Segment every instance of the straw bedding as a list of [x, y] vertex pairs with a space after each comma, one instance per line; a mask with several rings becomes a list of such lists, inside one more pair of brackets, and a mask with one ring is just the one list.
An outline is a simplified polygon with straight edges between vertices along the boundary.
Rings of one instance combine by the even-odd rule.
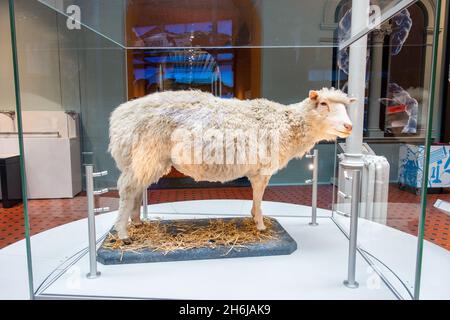
[[209, 248], [213, 249], [219, 246], [223, 246], [230, 247], [226, 254], [232, 251], [231, 250], [245, 247], [251, 244], [268, 242], [278, 239], [277, 233], [273, 229], [273, 219], [266, 217], [263, 219], [266, 226], [266, 231], [258, 231], [252, 218], [216, 219], [209, 219], [204, 223], [199, 223], [194, 220], [173, 220], [169, 223], [159, 220], [152, 220], [144, 221], [142, 225], [137, 227], [130, 224], [128, 230], [130, 237], [133, 241], [131, 245], [126, 245], [118, 238], [116, 233], [110, 233], [104, 243], [103, 248], [114, 250], [139, 252], [141, 250], [145, 249], [162, 252], [165, 254], [179, 250], [187, 250], [197, 248]]

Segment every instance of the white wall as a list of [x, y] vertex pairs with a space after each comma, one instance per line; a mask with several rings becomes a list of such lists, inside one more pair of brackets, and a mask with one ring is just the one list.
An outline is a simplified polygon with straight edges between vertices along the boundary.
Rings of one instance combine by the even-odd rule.
[[[22, 110], [39, 110], [52, 111], [69, 110], [80, 111], [80, 88], [79, 67], [80, 59], [79, 54], [85, 54], [88, 48], [82, 49], [82, 39], [87, 33], [96, 34], [91, 31], [69, 30], [66, 26], [67, 18], [37, 1], [23, 0], [15, 0], [18, 53], [20, 70], [22, 106]], [[123, 39], [124, 29], [123, 0], [95, 1], [80, 0], [76, 1], [43, 1], [61, 10], [60, 4], [64, 4], [63, 8], [72, 3], [80, 5], [82, 12], [82, 21], [105, 32], [106, 36], [119, 40]], [[0, 0], [0, 50], [2, 59], [0, 61], [0, 109], [15, 109], [9, 19], [8, 0]], [[98, 38], [105, 37], [98, 34]], [[106, 15], [109, 19], [103, 19]], [[89, 49], [101, 49], [95, 47]], [[105, 47], [103, 43], [101, 50]]]
[[[58, 14], [44, 6], [37, 1], [21, 0], [15, 0], [17, 40], [22, 106], [23, 111], [54, 111], [71, 110], [80, 111], [80, 101], [79, 92], [75, 89], [78, 85], [78, 50], [67, 50], [67, 42], [74, 40], [74, 34], [67, 33], [61, 26], [63, 20]], [[0, 109], [6, 109], [15, 110], [14, 89], [9, 20], [8, 0], [0, 0], [0, 54], [2, 58], [0, 62]]]
[[15, 2], [16, 18], [17, 40], [22, 106], [22, 110], [34, 110], [57, 111], [62, 109], [60, 77], [60, 63], [58, 33], [56, 26], [57, 21], [56, 13], [43, 6], [36, 1], [28, 1], [20, 0]]
[[42, 6], [46, 5], [54, 11], [66, 14], [68, 6], [77, 5], [80, 9], [81, 16], [80, 19], [82, 24], [92, 29], [103, 36], [121, 44], [124, 44], [124, 35], [123, 31], [124, 23], [124, 16], [123, 12], [128, 0], [32, 0], [41, 2]]

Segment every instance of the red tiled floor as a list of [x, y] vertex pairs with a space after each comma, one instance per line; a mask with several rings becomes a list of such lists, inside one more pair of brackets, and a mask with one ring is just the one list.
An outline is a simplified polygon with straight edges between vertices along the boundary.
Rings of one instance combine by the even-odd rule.
[[[30, 230], [32, 235], [69, 222], [85, 218], [86, 198], [83, 194], [71, 199], [33, 200], [29, 201], [29, 208]], [[404, 191], [399, 190], [396, 185], [390, 185], [387, 225], [411, 234], [417, 235], [420, 204], [420, 196]], [[245, 187], [228, 187], [222, 188], [170, 189], [148, 191], [150, 204], [178, 201], [210, 199], [245, 199], [250, 200], [252, 196], [251, 188]], [[450, 251], [450, 239], [449, 235], [450, 217], [432, 206], [437, 198], [450, 201], [450, 193], [428, 195], [427, 215], [426, 220], [425, 238], [445, 248]], [[23, 205], [8, 209], [0, 208], [0, 249], [23, 238], [24, 234]], [[311, 199], [311, 186], [287, 186], [267, 188], [264, 198], [265, 201], [275, 201], [306, 205], [310, 205]], [[330, 209], [332, 200], [332, 186], [319, 186], [319, 198], [318, 205], [322, 208]], [[108, 206], [113, 210], [118, 208], [118, 197], [116, 192], [111, 192], [98, 199], [97, 206]]]

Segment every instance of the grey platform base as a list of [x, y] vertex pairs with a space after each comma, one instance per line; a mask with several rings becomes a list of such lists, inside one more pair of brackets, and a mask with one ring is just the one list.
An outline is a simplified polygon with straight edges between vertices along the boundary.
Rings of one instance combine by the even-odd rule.
[[[284, 255], [289, 255], [297, 249], [297, 243], [274, 218], [272, 228], [277, 234], [278, 239], [269, 241], [262, 243], [250, 243], [244, 248], [234, 248], [230, 251], [231, 246], [218, 246], [215, 248], [197, 248], [185, 250], [179, 250], [167, 253], [145, 249], [134, 251], [128, 251], [114, 250], [100, 246], [97, 252], [97, 257], [99, 262], [105, 265], [162, 262], [211, 259], [250, 257]], [[192, 221], [199, 224], [206, 224], [210, 219], [193, 219], [188, 221]], [[238, 220], [241, 218], [224, 218], [223, 220], [227, 220], [234, 219]], [[164, 222], [169, 224], [174, 220], [165, 220]]]

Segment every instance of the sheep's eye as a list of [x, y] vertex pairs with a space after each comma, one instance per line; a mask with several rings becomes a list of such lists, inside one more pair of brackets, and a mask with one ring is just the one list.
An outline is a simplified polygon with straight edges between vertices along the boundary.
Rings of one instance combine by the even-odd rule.
[[331, 112], [331, 109], [329, 105], [327, 105], [329, 104], [325, 102], [321, 102], [318, 104], [322, 107], [327, 108], [328, 112]]

